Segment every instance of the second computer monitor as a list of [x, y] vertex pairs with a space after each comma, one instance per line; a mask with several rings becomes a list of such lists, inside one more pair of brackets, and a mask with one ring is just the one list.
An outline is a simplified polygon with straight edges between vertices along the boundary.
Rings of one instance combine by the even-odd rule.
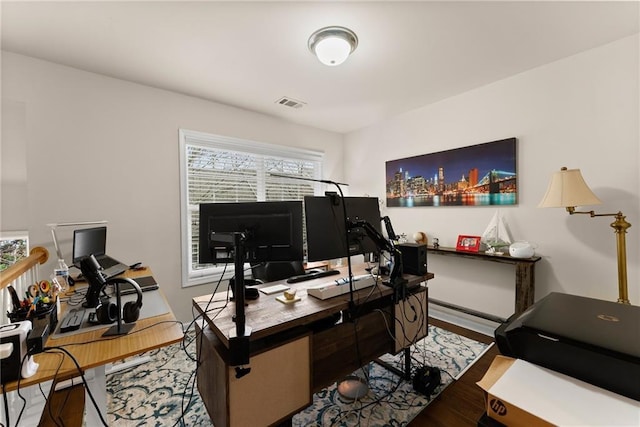
[[[307, 245], [307, 261], [321, 261], [362, 254], [378, 252], [377, 246], [361, 227], [349, 227], [348, 234], [346, 229], [343, 206], [346, 210], [347, 220], [352, 223], [361, 220], [367, 221], [372, 226], [381, 233], [380, 215], [378, 198], [372, 197], [349, 197], [341, 198], [335, 194], [330, 196], [318, 197], [308, 196], [304, 198]], [[350, 243], [347, 252], [347, 235]]]

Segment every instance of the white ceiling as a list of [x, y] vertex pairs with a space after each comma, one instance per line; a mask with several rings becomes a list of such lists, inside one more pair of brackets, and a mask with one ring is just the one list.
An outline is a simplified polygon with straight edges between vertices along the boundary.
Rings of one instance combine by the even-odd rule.
[[[523, 2], [387, 1], [359, 2], [296, 1], [174, 2], [149, 1], [137, 2], [3, 2], [1, 13], [2, 49], [110, 76], [275, 116], [294, 122], [341, 133], [352, 131], [392, 116], [472, 89], [556, 60], [639, 32], [639, 3], [635, 1], [613, 2]], [[337, 67], [323, 66], [307, 49], [307, 39], [315, 30], [328, 25], [346, 26], [358, 34], [359, 46], [346, 63]], [[283, 95], [307, 103], [302, 109], [291, 109], [274, 103]]]

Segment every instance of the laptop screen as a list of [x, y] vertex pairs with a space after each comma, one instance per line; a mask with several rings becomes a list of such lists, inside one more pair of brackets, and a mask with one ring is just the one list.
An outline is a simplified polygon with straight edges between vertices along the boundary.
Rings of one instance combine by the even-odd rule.
[[107, 227], [97, 227], [95, 228], [90, 228], [74, 230], [73, 243], [73, 265], [79, 265], [81, 259], [93, 254], [95, 256], [105, 255], [106, 251], [106, 237]]

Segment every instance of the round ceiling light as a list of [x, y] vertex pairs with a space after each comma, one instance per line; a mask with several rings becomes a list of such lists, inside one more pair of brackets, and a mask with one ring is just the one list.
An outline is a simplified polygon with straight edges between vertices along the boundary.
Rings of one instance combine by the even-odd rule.
[[334, 26], [322, 28], [313, 33], [310, 37], [308, 43], [309, 48], [323, 64], [330, 66], [336, 66], [344, 62], [348, 57], [356, 48], [358, 44], [358, 38], [354, 32], [344, 27]]

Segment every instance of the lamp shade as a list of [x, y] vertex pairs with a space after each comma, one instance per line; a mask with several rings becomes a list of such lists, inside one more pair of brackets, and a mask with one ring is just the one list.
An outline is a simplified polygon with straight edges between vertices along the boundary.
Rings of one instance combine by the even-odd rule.
[[309, 48], [323, 64], [330, 66], [337, 66], [344, 62], [355, 49], [358, 43], [357, 36], [349, 29], [342, 27], [325, 27], [315, 32], [310, 36], [308, 44]]
[[579, 169], [568, 169], [564, 167], [559, 171], [554, 173], [552, 177], [545, 195], [538, 207], [570, 207], [592, 205], [602, 203], [589, 188], [583, 178]]

